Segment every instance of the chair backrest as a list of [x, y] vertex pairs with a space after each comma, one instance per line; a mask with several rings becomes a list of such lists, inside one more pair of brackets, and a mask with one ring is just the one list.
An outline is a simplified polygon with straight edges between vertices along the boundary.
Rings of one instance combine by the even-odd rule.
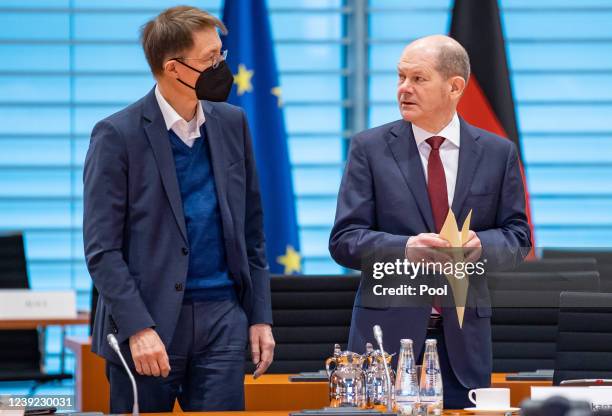
[[[321, 276], [306, 275], [302, 276], [272, 276], [271, 281], [271, 294], [274, 324], [273, 331], [276, 343], [274, 361], [268, 373], [297, 373], [307, 371], [317, 371], [324, 368], [324, 360], [333, 355], [333, 345], [338, 342], [344, 350], [347, 345], [353, 305], [360, 278], [352, 275]], [[247, 368], [248, 373], [253, 368]]]
[[[2, 330], [0, 334], [0, 380], [12, 379], [12, 376], [21, 373], [41, 372], [42, 356], [40, 351], [38, 330]], [[28, 289], [29, 285], [23, 238], [21, 234], [0, 236], [0, 289]]]
[[562, 292], [560, 296], [559, 327], [553, 384], [557, 385], [563, 380], [589, 378], [612, 378], [612, 327], [612, 294], [607, 293]]
[[493, 372], [502, 372], [533, 371], [539, 369], [552, 369], [554, 365], [558, 319], [558, 306], [560, 293], [567, 290], [580, 291], [597, 291], [599, 286], [598, 272], [594, 271], [578, 272], [559, 272], [519, 273], [512, 272], [500, 273], [489, 273], [487, 276], [493, 310], [492, 318]]
[[513, 270], [513, 272], [526, 273], [551, 272], [595, 271], [598, 271], [598, 266], [597, 261], [593, 258], [573, 257], [566, 257], [562, 258], [544, 258], [535, 260], [525, 261]]
[[548, 249], [543, 249], [542, 256], [546, 259], [560, 259], [569, 257], [574, 258], [580, 257], [585, 258], [592, 258], [597, 261], [598, 269], [600, 276], [600, 292], [612, 292], [612, 250], [599, 249], [597, 250], [576, 250], [556, 248], [554, 249], [550, 248]]
[[18, 234], [0, 235], [0, 289], [27, 289], [29, 286], [23, 238], [21, 234], [17, 233]]

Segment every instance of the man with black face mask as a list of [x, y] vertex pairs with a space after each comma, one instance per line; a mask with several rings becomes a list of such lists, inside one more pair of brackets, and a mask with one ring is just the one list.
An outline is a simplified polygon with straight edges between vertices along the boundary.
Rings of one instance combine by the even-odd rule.
[[234, 80], [226, 64], [218, 31], [227, 32], [222, 22], [198, 8], [181, 6], [166, 10], [143, 27], [141, 44], [158, 85], [139, 101], [97, 123], [93, 130], [84, 170], [84, 243], [88, 269], [100, 294], [94, 326], [92, 349], [107, 360], [106, 371], [111, 387], [111, 413], [130, 413], [133, 400], [129, 379], [106, 339], [113, 333], [137, 380], [141, 412], [171, 412], [176, 398], [184, 411], [243, 410], [244, 406], [243, 378], [245, 350], [250, 343], [252, 359], [257, 366], [256, 378], [272, 363], [274, 346], [268, 268], [266, 260], [260, 195], [251, 140], [243, 110], [225, 103]]

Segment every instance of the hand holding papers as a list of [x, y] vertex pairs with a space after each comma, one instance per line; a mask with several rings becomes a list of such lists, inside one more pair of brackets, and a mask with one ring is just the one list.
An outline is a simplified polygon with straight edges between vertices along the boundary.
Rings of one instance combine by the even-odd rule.
[[[457, 222], [453, 212], [449, 210], [448, 214], [440, 233], [440, 237], [448, 241], [453, 248], [462, 248], [469, 238], [470, 224], [472, 212], [471, 209], [464, 222], [461, 230], [459, 230]], [[445, 274], [446, 277], [452, 289], [454, 301], [456, 308], [459, 326], [462, 327], [469, 284], [469, 276], [464, 276], [460, 277], [455, 274]], [[464, 250], [451, 250], [452, 260], [457, 263], [466, 261]]]
[[[458, 228], [453, 212], [449, 212], [440, 234], [422, 233], [410, 237], [405, 247], [383, 247], [365, 256], [362, 265], [361, 306], [378, 308], [385, 307], [433, 307], [437, 309], [450, 305], [457, 309], [458, 325], [462, 327], [465, 307], [468, 296], [468, 277], [474, 278], [485, 275], [485, 261], [480, 261], [481, 251], [479, 236], [470, 229], [471, 211], [468, 215], [461, 229]], [[479, 289], [478, 283], [474, 288]]]

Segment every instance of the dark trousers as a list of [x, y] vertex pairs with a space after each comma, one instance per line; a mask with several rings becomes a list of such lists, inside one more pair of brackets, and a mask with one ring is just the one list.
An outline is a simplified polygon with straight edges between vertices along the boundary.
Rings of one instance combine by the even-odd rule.
[[[468, 396], [469, 389], [463, 386], [456, 377], [450, 363], [445, 343], [443, 329], [440, 327], [435, 329], [428, 329], [427, 334], [427, 338], [437, 340], [437, 348], [440, 364], [441, 372], [443, 383], [443, 404], [445, 409], [462, 409], [468, 407], [473, 407], [473, 404], [469, 401]], [[417, 362], [422, 362], [424, 350], [423, 347], [421, 356]]]
[[[248, 319], [236, 299], [218, 301], [206, 301], [183, 305], [171, 345], [167, 348], [171, 370], [167, 378], [134, 374], [138, 388], [140, 412], [171, 412], [177, 398], [183, 411], [217, 411], [244, 410], [244, 368], [245, 352], [248, 341]], [[110, 413], [131, 413], [133, 401], [132, 387], [123, 367], [112, 363], [107, 362], [106, 371], [110, 384]]]

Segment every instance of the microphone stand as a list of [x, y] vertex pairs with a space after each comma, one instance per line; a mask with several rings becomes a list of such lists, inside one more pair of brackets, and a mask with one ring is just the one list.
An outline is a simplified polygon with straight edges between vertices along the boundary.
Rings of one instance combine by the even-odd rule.
[[107, 336], [107, 341], [111, 347], [116, 353], [119, 357], [128, 375], [132, 385], [134, 399], [132, 415], [135, 416], [139, 416], [138, 394], [136, 382], [134, 377], [121, 352], [118, 341], [114, 335], [109, 333]]

